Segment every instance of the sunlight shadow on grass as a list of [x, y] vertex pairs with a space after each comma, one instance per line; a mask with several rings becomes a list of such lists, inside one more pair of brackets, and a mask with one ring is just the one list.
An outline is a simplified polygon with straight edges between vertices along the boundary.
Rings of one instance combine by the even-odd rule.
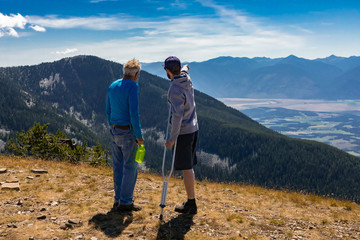
[[94, 224], [94, 225], [96, 229], [100, 229], [107, 236], [113, 238], [120, 236], [123, 231], [131, 224], [133, 220], [133, 216], [132, 213], [121, 214], [121, 213], [113, 211], [110, 211], [106, 214], [100, 213], [95, 215], [89, 220], [89, 224]]
[[186, 233], [190, 231], [192, 225], [194, 225], [193, 219], [194, 215], [190, 214], [180, 214], [180, 215], [161, 225], [160, 226], [158, 230], [157, 239], [156, 237], [157, 240], [170, 239], [177, 239], [181, 240], [185, 238]]

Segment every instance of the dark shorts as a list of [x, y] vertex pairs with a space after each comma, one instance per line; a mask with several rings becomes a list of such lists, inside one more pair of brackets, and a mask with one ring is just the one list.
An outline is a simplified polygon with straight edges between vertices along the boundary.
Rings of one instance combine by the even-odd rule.
[[176, 151], [175, 159], [174, 164], [174, 169], [177, 170], [186, 170], [191, 169], [197, 164], [196, 149], [196, 145], [197, 141], [198, 131], [195, 132], [190, 134], [179, 135], [177, 140]]

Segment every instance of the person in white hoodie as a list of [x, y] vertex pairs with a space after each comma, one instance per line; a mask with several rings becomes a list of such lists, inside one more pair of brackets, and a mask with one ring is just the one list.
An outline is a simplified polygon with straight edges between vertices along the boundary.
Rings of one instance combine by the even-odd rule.
[[168, 93], [168, 101], [171, 105], [170, 126], [170, 135], [165, 144], [166, 148], [174, 148], [176, 141], [176, 147], [174, 167], [175, 170], [182, 170], [184, 182], [188, 200], [181, 205], [175, 208], [176, 212], [193, 214], [197, 214], [197, 206], [195, 200], [195, 191], [194, 187], [195, 181], [193, 166], [197, 164], [196, 151], [196, 145], [199, 127], [198, 124], [194, 96], [194, 91], [189, 73], [189, 65], [184, 65], [182, 69], [180, 59], [174, 56], [170, 56], [165, 61], [164, 68], [170, 81], [170, 87]]

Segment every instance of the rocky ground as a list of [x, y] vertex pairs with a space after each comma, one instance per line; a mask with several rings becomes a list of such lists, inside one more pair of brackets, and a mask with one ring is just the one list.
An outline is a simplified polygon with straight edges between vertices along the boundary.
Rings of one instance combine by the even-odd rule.
[[186, 199], [181, 179], [172, 178], [169, 185], [168, 196], [163, 221], [159, 220], [160, 209], [159, 205], [162, 185], [162, 177], [144, 173], [139, 174], [135, 192], [135, 202], [144, 209], [130, 214], [122, 214], [110, 211], [113, 201], [112, 169], [106, 168], [97, 168], [89, 166], [29, 159], [13, 158], [0, 155], [0, 239], [159, 239], [360, 239], [360, 206], [351, 202], [324, 198], [316, 196], [270, 190], [252, 186], [219, 184], [207, 182], [196, 182], [196, 188], [199, 210], [197, 215], [188, 215], [178, 214], [173, 211], [174, 206]]

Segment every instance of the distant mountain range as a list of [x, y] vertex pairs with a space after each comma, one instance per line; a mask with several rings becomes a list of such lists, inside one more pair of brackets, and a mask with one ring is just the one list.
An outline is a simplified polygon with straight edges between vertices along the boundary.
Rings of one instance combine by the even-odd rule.
[[[196, 176], [200, 179], [210, 179], [216, 181], [229, 181], [254, 184], [274, 188], [284, 188], [350, 199], [360, 202], [360, 159], [338, 149], [319, 142], [289, 138], [259, 124], [240, 112], [199, 91], [195, 91], [196, 104], [200, 128], [198, 144], [198, 152], [199, 164], [196, 168]], [[55, 62], [29, 66], [0, 68], [0, 137], [4, 142], [18, 131], [27, 130], [34, 122], [51, 123], [49, 130], [54, 131], [58, 129], [80, 140], [87, 137], [91, 145], [99, 142], [109, 149], [111, 144], [105, 114], [105, 104], [107, 89], [110, 83], [122, 76], [122, 65], [92, 56], [79, 56], [60, 60]], [[170, 82], [142, 70], [139, 81], [140, 119], [145, 135], [146, 157], [146, 167], [154, 172], [160, 173], [165, 126], [168, 112], [167, 105], [167, 92]], [[255, 61], [261, 62], [265, 68], [276, 68], [284, 59], [274, 66], [268, 66], [270, 59], [235, 59], [240, 62], [248, 61], [250, 66]], [[212, 60], [215, 67], [222, 63], [224, 70], [227, 65], [220, 59]], [[298, 58], [292, 57], [286, 60], [289, 65]], [[327, 69], [329, 65], [319, 62], [319, 66]], [[190, 72], [197, 69], [196, 64], [191, 64]], [[241, 72], [242, 69], [229, 67], [230, 70]], [[295, 68], [301, 73], [305, 65]], [[232, 58], [222, 58], [231, 62]], [[252, 72], [260, 71], [255, 68]]]
[[[220, 57], [202, 62], [190, 62], [191, 74], [194, 85], [196, 89], [214, 97], [261, 98], [287, 98], [310, 99], [358, 99], [360, 95], [360, 57], [351, 57], [347, 58], [334, 56], [320, 59], [310, 60], [291, 55], [285, 58], [278, 58], [274, 59], [266, 58], [248, 58]], [[166, 77], [160, 62], [153, 63], [143, 63], [143, 69], [149, 72], [162, 77]]]

